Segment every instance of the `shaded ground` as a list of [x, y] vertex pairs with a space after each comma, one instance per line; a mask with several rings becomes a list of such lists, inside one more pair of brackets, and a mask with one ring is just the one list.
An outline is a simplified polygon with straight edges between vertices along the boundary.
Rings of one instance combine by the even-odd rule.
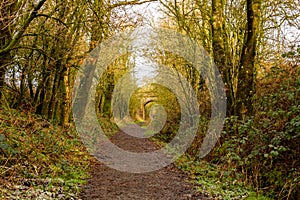
[[[192, 185], [186, 181], [188, 177], [180, 171], [173, 165], [170, 165], [157, 171], [143, 174], [136, 174], [121, 172], [110, 168], [99, 162], [95, 161], [91, 166], [91, 177], [88, 181], [87, 185], [85, 185], [80, 195], [82, 199], [92, 199], [115, 200], [119, 199], [126, 200], [184, 200], [191, 199], [195, 200], [199, 199], [203, 200], [206, 199], [193, 190], [193, 185]], [[158, 147], [154, 143], [147, 139], [137, 139], [122, 132], [120, 132], [110, 139], [111, 141], [120, 147], [124, 149], [136, 152], [145, 152], [154, 150]]]

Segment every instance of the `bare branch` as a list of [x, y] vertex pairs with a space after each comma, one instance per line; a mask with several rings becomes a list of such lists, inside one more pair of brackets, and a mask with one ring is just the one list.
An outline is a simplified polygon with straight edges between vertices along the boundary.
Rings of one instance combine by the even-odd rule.
[[47, 0], [41, 0], [32, 10], [28, 15], [26, 18], [25, 22], [21, 26], [20, 30], [16, 32], [9, 42], [5, 44], [3, 49], [0, 50], [0, 56], [5, 54], [9, 52], [17, 43], [22, 36], [25, 31], [34, 18], [36, 18], [38, 12], [46, 1]]
[[110, 11], [111, 10], [118, 7], [122, 6], [133, 5], [141, 5], [146, 3], [155, 2], [159, 0], [148, 0], [142, 1], [138, 0], [134, 0], [132, 1], [124, 1], [113, 4], [110, 6], [109, 7]]

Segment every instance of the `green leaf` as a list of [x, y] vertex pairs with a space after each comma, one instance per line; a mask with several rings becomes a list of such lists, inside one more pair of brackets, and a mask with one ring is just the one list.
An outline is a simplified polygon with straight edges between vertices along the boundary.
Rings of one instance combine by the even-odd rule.
[[274, 150], [273, 149], [270, 153], [272, 157], [273, 155], [275, 157], [279, 155], [279, 152]]
[[269, 154], [265, 153], [264, 156], [266, 158], [270, 157], [269, 156]]

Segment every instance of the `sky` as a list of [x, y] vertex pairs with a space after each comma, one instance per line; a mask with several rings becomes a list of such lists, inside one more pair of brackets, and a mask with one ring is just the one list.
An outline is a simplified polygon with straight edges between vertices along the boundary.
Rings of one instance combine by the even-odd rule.
[[[146, 85], [152, 79], [157, 75], [157, 71], [158, 65], [157, 63], [146, 56], [147, 52], [146, 53], [147, 49], [143, 49], [141, 51], [137, 51], [132, 54], [130, 60], [132, 65], [133, 64], [134, 64], [134, 68], [132, 70], [133, 75], [135, 78], [137, 82], [138, 87], [141, 87]], [[162, 18], [162, 13], [159, 12], [159, 2], [150, 2], [152, 3], [141, 4], [143, 5], [138, 5], [133, 7], [134, 12], [136, 12], [143, 15], [144, 17], [142, 24], [143, 27], [158, 27], [161, 16]], [[143, 43], [152, 42], [147, 40], [147, 33], [140, 33], [146, 37], [137, 37], [137, 40], [135, 40], [133, 46], [143, 46], [148, 44], [146, 44], [140, 45]], [[150, 52], [151, 50], [152, 49], [148, 49]]]

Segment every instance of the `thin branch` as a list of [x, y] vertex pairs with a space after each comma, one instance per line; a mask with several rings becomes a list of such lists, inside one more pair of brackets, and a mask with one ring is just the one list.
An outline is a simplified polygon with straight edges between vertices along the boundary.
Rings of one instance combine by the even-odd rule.
[[46, 53], [48, 52], [45, 52], [45, 50], [35, 47], [29, 46], [22, 45], [24, 46], [17, 46], [10, 49], [11, 50], [23, 49], [27, 49], [34, 50], [39, 52], [43, 55], [44, 55], [48, 58], [53, 61], [57, 61]]
[[36, 18], [38, 12], [46, 1], [47, 0], [41, 0], [33, 9], [30, 13], [26, 18], [25, 22], [24, 23], [21, 27], [19, 31], [17, 31], [8, 43], [9, 44], [5, 44], [3, 49], [0, 50], [0, 56], [1, 56], [11, 51], [12, 48], [17, 44], [19, 40], [22, 36], [25, 31], [34, 18]]
[[139, 5], [147, 3], [159, 1], [157, 0], [146, 0], [144, 1], [134, 0], [132, 1], [124, 1], [113, 4], [110, 6], [109, 7], [110, 11], [111, 10], [118, 7], [122, 6], [133, 5]]
[[57, 21], [62, 24], [67, 28], [68, 28], [67, 24], [65, 23], [61, 20], [55, 17], [49, 16], [51, 15], [43, 14], [39, 14], [35, 16], [37, 17], [41, 17], [39, 16], [49, 18], [54, 20]]

